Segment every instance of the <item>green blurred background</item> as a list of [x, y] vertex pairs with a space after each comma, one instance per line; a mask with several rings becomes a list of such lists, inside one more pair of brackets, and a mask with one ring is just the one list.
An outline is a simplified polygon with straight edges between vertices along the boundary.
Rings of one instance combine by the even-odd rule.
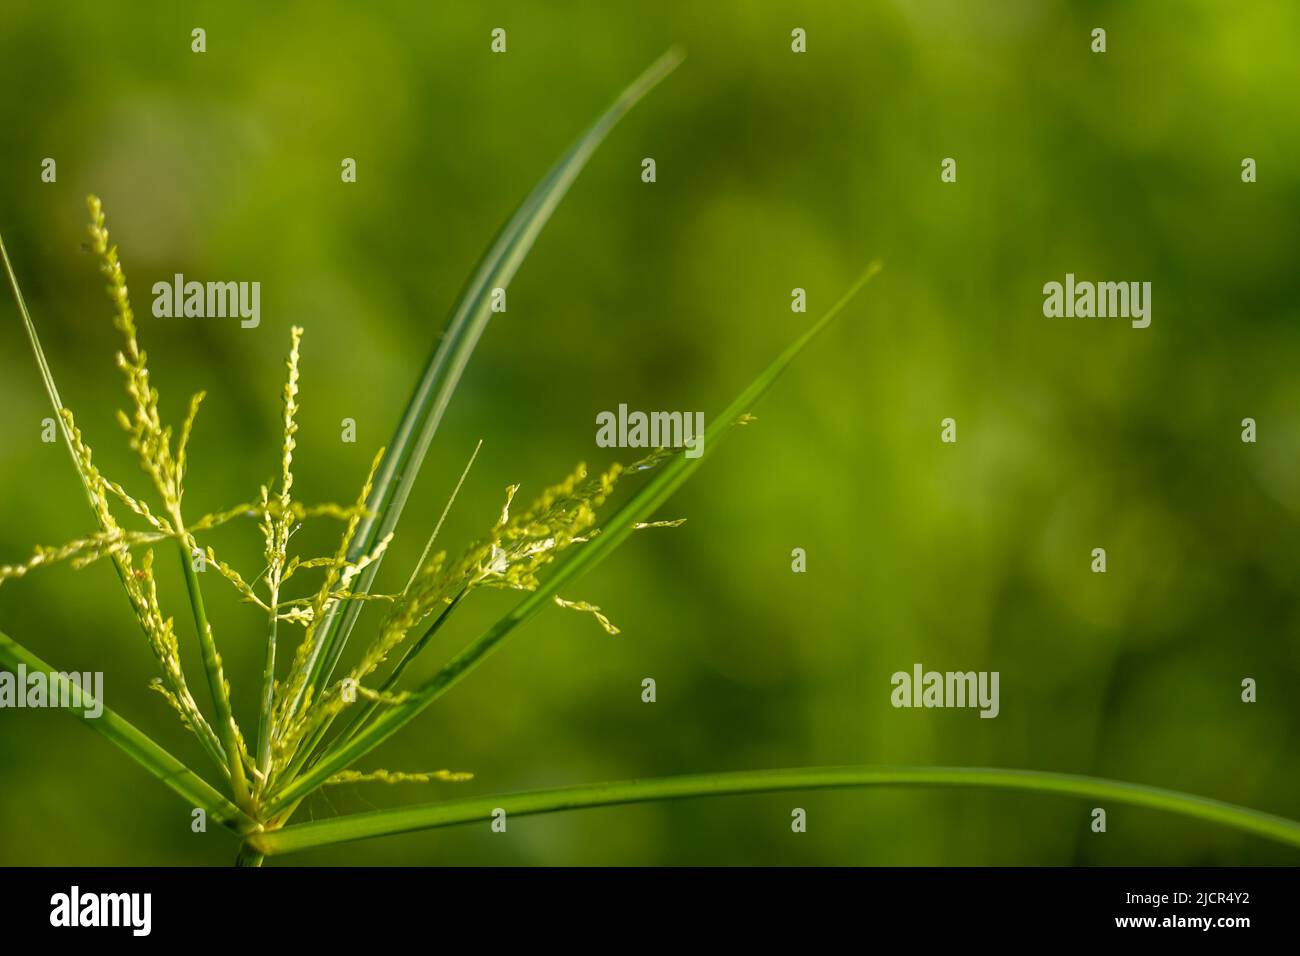
[[[430, 453], [378, 587], [399, 588], [477, 439], [484, 449], [442, 535], [453, 551], [495, 521], [506, 483], [530, 495], [581, 460], [603, 467], [616, 457], [594, 445], [594, 414], [618, 407], [717, 411], [877, 256], [887, 269], [839, 325], [814, 345], [661, 517], [688, 516], [683, 529], [642, 533], [565, 596], [599, 603], [624, 630], [610, 638], [586, 615], [548, 610], [362, 767], [473, 770], [471, 784], [339, 787], [305, 805], [299, 819], [448, 797], [650, 775], [827, 763], [990, 765], [1085, 773], [1172, 787], [1294, 817], [1300, 814], [1297, 582], [1300, 578], [1300, 312], [1296, 304], [1299, 7], [1289, 2], [427, 3], [48, 4], [9, 1], [0, 30], [0, 223], [61, 389], [108, 475], [146, 487], [112, 417], [123, 401], [108, 303], [84, 238], [86, 193], [103, 196], [167, 416], [178, 422], [190, 392], [208, 390], [194, 439], [187, 505], [195, 514], [248, 498], [277, 471], [283, 358], [291, 324], [305, 325], [297, 493], [303, 500], [351, 500], [375, 449], [386, 441], [463, 282], [499, 225], [555, 158], [631, 78], [675, 42], [689, 59], [612, 133], [553, 218], [483, 338]], [[1028, 794], [901, 790], [754, 796], [518, 818], [504, 838], [478, 826], [377, 840], [285, 859], [292, 864], [463, 864], [1295, 864], [1296, 852], [1204, 823], [1112, 805], [1106, 835], [1089, 833], [1089, 801]], [[98, 736], [59, 713], [0, 711], [0, 864], [229, 864], [235, 849], [226, 833], [191, 834], [188, 808]], [[59, 668], [105, 671], [107, 703], [197, 766], [204, 757], [148, 684], [154, 664], [110, 566], [48, 569], [0, 588], [0, 627]], [[93, 528], [64, 447], [38, 441], [47, 402], [8, 291], [0, 315], [0, 563]], [[1001, 715], [892, 709], [889, 676], [913, 665], [1001, 672]], [[1153, 282], [1153, 324], [1043, 318], [1041, 286], [1065, 275]], [[151, 317], [149, 286], [173, 275], [262, 282], [262, 323]], [[253, 726], [263, 623], [213, 577], [207, 594], [242, 722]], [[478, 592], [419, 670], [424, 675], [514, 603], [512, 593]], [[263, 564], [252, 524], [232, 525], [208, 540], [251, 576]], [[161, 578], [193, 669], [199, 666], [179, 575]], [[308, 551], [332, 549], [336, 527], [324, 522], [294, 539]], [[1089, 573], [1091, 548], [1108, 548], [1109, 573]], [[508, 29], [508, 54], [489, 53], [491, 28]], [[790, 313], [793, 287], [808, 289], [809, 315]], [[790, 833], [793, 806], [809, 810], [808, 833]], [[940, 444], [939, 422], [956, 418], [959, 443]], [[358, 183], [340, 183], [341, 158], [357, 158]], [[958, 183], [940, 183], [941, 158], [957, 158]], [[1108, 53], [1089, 52], [1094, 26], [1108, 29]], [[808, 54], [790, 53], [791, 28], [807, 30]], [[808, 573], [790, 573], [791, 548], [807, 549]], [[1258, 160], [1258, 184], [1239, 181], [1244, 156]], [[1239, 441], [1245, 416], [1259, 421], [1258, 444]], [[1239, 701], [1245, 676], [1259, 681], [1259, 703]], [[641, 678], [657, 679], [658, 703], [640, 702]], [[358, 421], [358, 443], [340, 442], [341, 418]], [[207, 53], [189, 51], [194, 26], [207, 29]], [[39, 180], [45, 156], [57, 158], [58, 183]], [[640, 182], [645, 156], [657, 159], [658, 182]]]

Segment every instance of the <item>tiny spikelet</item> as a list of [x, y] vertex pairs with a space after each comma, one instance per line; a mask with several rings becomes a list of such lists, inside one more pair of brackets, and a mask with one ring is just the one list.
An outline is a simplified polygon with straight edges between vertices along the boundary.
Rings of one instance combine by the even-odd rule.
[[674, 455], [677, 449], [669, 447], [661, 447], [653, 450], [647, 455], [629, 465], [626, 470], [630, 473], [637, 473], [652, 470]]
[[294, 326], [291, 330], [291, 349], [286, 363], [288, 374], [283, 395], [284, 400], [283, 423], [281, 503], [287, 507], [290, 499], [289, 494], [293, 484], [292, 463], [296, 442], [295, 436], [298, 428], [295, 418], [298, 410], [297, 396], [299, 391], [300, 363], [300, 346], [303, 330], [300, 326]]
[[346, 521], [374, 516], [363, 503], [346, 506], [333, 503], [324, 503], [313, 505], [305, 505], [296, 501], [292, 505], [293, 516], [300, 520], [316, 517], [329, 517]]
[[[299, 571], [322, 567], [331, 567], [335, 562], [334, 556], [305, 559], [295, 555], [289, 561], [284, 570], [282, 580], [286, 580]], [[304, 602], [310, 603], [310, 599], [300, 599]]]
[[287, 611], [278, 614], [277, 619], [283, 621], [304, 625], [310, 624], [313, 620], [313, 616], [311, 608], [292, 607]]
[[[314, 618], [314, 598], [300, 598], [278, 602], [277, 607], [281, 612], [280, 619], [300, 623], [310, 623]], [[362, 602], [392, 602], [399, 599], [401, 595], [364, 593], [342, 590], [336, 590], [329, 595], [329, 602], [355, 601]]]
[[123, 333], [128, 354], [133, 362], [139, 357], [140, 353], [136, 337], [136, 330], [124, 274], [115, 247], [109, 246], [109, 236], [101, 200], [93, 195], [88, 197], [87, 203], [92, 221], [89, 230], [92, 242], [92, 249], [101, 259], [100, 270], [109, 281], [108, 292], [116, 307], [115, 326]]
[[388, 784], [411, 782], [425, 783], [434, 781], [451, 782], [465, 782], [473, 779], [473, 773], [444, 770], [421, 773], [395, 772], [381, 769], [369, 772], [346, 770], [333, 775], [325, 781], [325, 785], [336, 785], [366, 782], [378, 782]]
[[620, 631], [608, 618], [599, 607], [582, 601], [568, 601], [556, 595], [552, 598], [558, 606], [592, 614], [605, 631], [611, 635], [618, 635]]
[[161, 678], [155, 677], [150, 682], [148, 686], [150, 690], [152, 690], [162, 695], [178, 714], [183, 723], [188, 724], [188, 720], [184, 711], [175, 695], [167, 688]]
[[166, 519], [153, 513], [146, 502], [136, 498], [130, 494], [120, 485], [110, 479], [105, 478], [104, 485], [121, 502], [131, 511], [145, 520], [162, 535], [169, 536], [174, 534], [174, 530]]
[[206, 515], [192, 522], [188, 526], [191, 531], [203, 531], [212, 529], [240, 517], [252, 517], [257, 515], [256, 505], [247, 503]]
[[107, 532], [117, 529], [118, 525], [110, 510], [107, 495], [107, 483], [93, 462], [92, 450], [85, 442], [71, 411], [67, 409], [60, 409], [60, 415], [63, 420], [74, 457], [85, 476], [87, 486], [96, 516], [103, 530]]
[[389, 706], [397, 705], [405, 702], [410, 696], [408, 692], [388, 693], [371, 689], [358, 685], [354, 688], [359, 697]]
[[218, 569], [219, 573], [232, 584], [241, 595], [245, 601], [255, 604], [267, 611], [272, 610], [255, 592], [252, 588], [235, 569], [225, 562], [219, 559], [212, 547], [206, 548], [206, 557], [208, 562]]
[[[238, 749], [240, 758], [246, 768], [257, 775], [257, 768], [238, 723], [232, 717], [230, 721], [230, 727]], [[226, 688], [227, 695], [230, 693], [228, 684]]]
[[298, 407], [300, 347], [303, 329], [295, 325], [291, 330], [291, 348], [286, 362], [287, 378], [283, 393], [283, 418], [280, 486], [274, 501], [265, 485], [261, 489], [261, 528], [265, 543], [264, 556], [268, 564], [264, 576], [270, 596], [270, 605], [262, 605], [274, 616], [278, 613], [280, 587], [286, 575], [289, 539], [293, 532], [293, 523], [296, 516], [291, 491], [294, 481], [292, 465], [298, 427], [296, 420]]
[[[394, 536], [394, 532], [389, 532], [368, 552], [353, 562], [345, 562], [339, 577], [341, 587], [339, 591], [333, 593], [352, 596], [348, 590], [351, 583], [360, 572], [381, 558]], [[382, 596], [376, 597], [383, 600]]]
[[194, 423], [200, 406], [207, 393], [201, 391], [192, 396], [188, 412], [182, 424], [180, 435], [177, 446], [175, 473], [176, 492], [178, 504], [183, 494], [183, 480], [187, 465], [187, 450]]
[[501, 515], [497, 523], [498, 527], [504, 527], [509, 521], [509, 510], [514, 498], [520, 489], [520, 485], [514, 484], [506, 487], [506, 499], [503, 505]]

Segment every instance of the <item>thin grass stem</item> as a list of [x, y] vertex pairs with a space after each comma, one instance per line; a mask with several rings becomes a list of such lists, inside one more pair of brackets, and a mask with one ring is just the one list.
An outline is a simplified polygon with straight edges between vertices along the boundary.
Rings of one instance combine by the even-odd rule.
[[240, 848], [236, 858], [235, 866], [238, 868], [254, 868], [262, 866], [265, 858], [263, 854], [257, 851], [246, 842], [240, 844]]
[[431, 534], [419, 559], [415, 565], [403, 591], [404, 594], [409, 591], [429, 555], [441, 529], [475, 461], [483, 443], [480, 439], [464, 468], [457, 483], [450, 496]]
[[277, 651], [278, 607], [278, 595], [272, 595], [268, 627], [266, 652], [264, 666], [262, 694], [259, 709], [257, 766], [265, 781], [270, 771], [272, 754], [272, 725], [275, 685], [274, 677]]
[[178, 549], [197, 630], [204, 668], [216, 715], [216, 730], [226, 755], [232, 791], [236, 804], [245, 808], [249, 806], [250, 796], [235, 730], [235, 725], [221, 661], [206, 614], [199, 582], [190, 555], [183, 540], [178, 539]]

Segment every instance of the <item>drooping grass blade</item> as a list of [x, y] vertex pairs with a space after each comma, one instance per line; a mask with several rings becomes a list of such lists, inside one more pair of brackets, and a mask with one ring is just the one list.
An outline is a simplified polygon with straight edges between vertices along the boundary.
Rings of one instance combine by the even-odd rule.
[[254, 835], [248, 839], [262, 854], [288, 853], [364, 839], [492, 819], [495, 808], [503, 808], [509, 817], [663, 800], [794, 790], [869, 787], [968, 787], [1052, 793], [1151, 808], [1213, 822], [1300, 849], [1300, 822], [1204, 797], [1139, 784], [1068, 774], [993, 768], [912, 767], [847, 767], [798, 768], [709, 774], [617, 782], [542, 791], [486, 796], [361, 814], [290, 826], [279, 831]]

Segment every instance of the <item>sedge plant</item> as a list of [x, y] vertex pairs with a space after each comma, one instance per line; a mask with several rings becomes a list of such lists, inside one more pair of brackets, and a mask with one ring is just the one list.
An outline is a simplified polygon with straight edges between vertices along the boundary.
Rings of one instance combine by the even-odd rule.
[[[73, 414], [62, 402], [2, 239], [0, 249], [18, 309], [58, 423], [96, 522], [94, 530], [63, 546], [39, 548], [24, 561], [0, 567], [0, 584], [56, 562], [112, 564], [160, 672], [151, 685], [195, 738], [208, 763], [190, 767], [106, 706], [95, 719], [69, 708], [238, 841], [237, 863], [259, 866], [265, 857], [354, 840], [489, 819], [496, 808], [523, 815], [652, 800], [802, 788], [894, 786], [970, 786], [1021, 789], [1113, 800], [1195, 816], [1300, 847], [1300, 824], [1238, 806], [1145, 786], [1070, 775], [986, 768], [896, 767], [824, 767], [697, 775], [482, 797], [294, 823], [295, 810], [322, 787], [343, 783], [457, 782], [470, 776], [458, 771], [360, 769], [363, 759], [440, 697], [537, 612], [555, 605], [591, 614], [611, 634], [618, 630], [598, 606], [559, 595], [639, 529], [679, 525], [654, 516], [735, 425], [751, 421], [750, 409], [803, 348], [838, 316], [881, 268], [872, 263], [840, 299], [711, 421], [698, 459], [661, 449], [629, 465], [590, 474], [583, 464], [524, 506], [513, 484], [481, 538], [453, 554], [435, 546], [442, 518], [401, 591], [380, 594], [373, 585], [431, 441], [490, 315], [490, 291], [508, 284], [566, 191], [612, 126], [682, 60], [674, 49], [636, 79], [554, 165], [499, 233], [461, 295], [388, 445], [377, 453], [354, 502], [307, 504], [295, 497], [294, 467], [303, 329], [293, 327], [288, 345], [277, 480], [219, 511], [192, 518], [183, 507], [190, 444], [204, 394], [193, 395], [177, 427], [167, 426], [139, 336], [124, 270], [98, 198], [89, 198], [90, 238], [113, 305], [127, 403], [117, 418], [146, 478], [147, 494], [101, 473]], [[256, 720], [242, 725], [231, 706], [230, 682], [203, 602], [208, 568], [262, 615], [265, 638]], [[514, 608], [429, 678], [408, 687], [402, 676], [466, 599], [480, 588], [509, 588], [525, 595]], [[175, 618], [164, 606], [154, 571], [157, 561], [179, 561], [200, 650], [199, 661], [182, 662]], [[253, 521], [262, 535], [264, 567], [254, 576], [233, 568], [205, 540], [214, 528], [235, 521]], [[339, 524], [338, 545], [330, 554], [304, 556], [290, 547], [299, 523], [320, 520]], [[0, 632], [0, 667], [50, 672], [48, 664]], [[365, 637], [354, 634], [366, 603], [382, 605], [377, 626]], [[639, 489], [611, 514], [608, 502], [625, 480], [641, 481]], [[354, 639], [361, 649], [354, 666], [342, 667], [343, 652]]]

